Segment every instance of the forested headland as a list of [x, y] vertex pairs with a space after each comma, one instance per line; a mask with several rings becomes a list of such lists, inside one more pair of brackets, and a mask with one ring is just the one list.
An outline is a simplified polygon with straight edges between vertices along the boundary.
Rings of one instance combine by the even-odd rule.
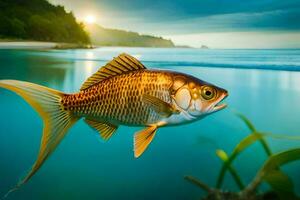
[[60, 48], [73, 48], [89, 46], [89, 44], [100, 46], [120, 46], [143, 47], [175, 47], [172, 41], [165, 38], [148, 35], [142, 35], [136, 32], [104, 28], [96, 24], [91, 25], [87, 25], [77, 21], [72, 12], [67, 12], [63, 6], [57, 5], [53, 5], [46, 0], [0, 0], [0, 40], [7, 40], [11, 41], [18, 40], [25, 40], [62, 43], [73, 43], [69, 44], [56, 45]]
[[90, 43], [89, 35], [85, 31], [82, 23], [77, 23], [75, 18], [72, 12], [66, 12], [63, 6], [56, 6], [51, 4], [45, 0], [0, 0], [0, 38], [12, 38], [42, 41], [60, 42], [79, 43]]

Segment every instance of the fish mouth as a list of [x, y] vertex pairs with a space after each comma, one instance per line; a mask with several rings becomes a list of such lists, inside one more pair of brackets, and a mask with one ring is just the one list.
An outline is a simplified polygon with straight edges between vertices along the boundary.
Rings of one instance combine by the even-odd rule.
[[216, 104], [213, 106], [212, 111], [213, 112], [215, 112], [223, 109], [227, 107], [227, 104], [226, 103], [222, 103], [224, 99], [228, 96], [228, 93], [227, 92], [222, 95], [220, 97]]

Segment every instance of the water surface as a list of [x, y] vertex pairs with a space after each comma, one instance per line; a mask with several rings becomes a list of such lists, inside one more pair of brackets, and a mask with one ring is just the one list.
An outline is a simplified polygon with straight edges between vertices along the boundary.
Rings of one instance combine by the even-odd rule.
[[[249, 133], [244, 124], [232, 113], [235, 109], [250, 118], [259, 130], [290, 135], [300, 135], [300, 50], [215, 50], [181, 49], [123, 48], [100, 48], [91, 50], [0, 50], [0, 79], [15, 79], [33, 82], [69, 93], [78, 91], [83, 81], [109, 60], [121, 53], [126, 52], [138, 58], [149, 68], [169, 69], [187, 73], [227, 89], [231, 96], [226, 100], [229, 105], [227, 109], [194, 123], [176, 127], [161, 128], [146, 152], [138, 159], [133, 158], [133, 133], [141, 128], [123, 127], [107, 142], [102, 141], [99, 135], [85, 124], [82, 120], [74, 126], [58, 148], [33, 178], [24, 187], [9, 196], [9, 199], [156, 199], [198, 199], [204, 193], [183, 179], [183, 175], [193, 175], [211, 185], [215, 183], [221, 163], [215, 155], [215, 150], [220, 147], [229, 153], [239, 141]], [[42, 121], [31, 107], [19, 97], [10, 91], [0, 89], [0, 107], [1, 111], [0, 130], [0, 194], [4, 193], [24, 176], [35, 160], [38, 151], [42, 129]], [[258, 143], [247, 150], [234, 164], [245, 182], [250, 181], [267, 156]], [[300, 191], [300, 162], [295, 162], [283, 168], [295, 182], [297, 191]], [[275, 152], [300, 145], [299, 141], [287, 141], [268, 139], [271, 148]], [[227, 189], [237, 189], [229, 174], [224, 185]]]

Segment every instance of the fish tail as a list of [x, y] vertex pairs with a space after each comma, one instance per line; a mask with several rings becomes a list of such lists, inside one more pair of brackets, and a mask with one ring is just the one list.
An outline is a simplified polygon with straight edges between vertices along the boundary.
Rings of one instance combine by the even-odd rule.
[[30, 179], [37, 171], [41, 167], [44, 162], [50, 155], [55, 149], [66, 134], [67, 130], [80, 118], [72, 115], [69, 111], [65, 110], [61, 102], [62, 99], [65, 94], [59, 91], [35, 84], [32, 83], [14, 80], [0, 80], [0, 87], [5, 88], [14, 92], [20, 96], [32, 106], [36, 110], [43, 120], [44, 127], [40, 147], [39, 153], [37, 159], [31, 169], [25, 177], [13, 188], [3, 197], [5, 198], [12, 192], [16, 190]]

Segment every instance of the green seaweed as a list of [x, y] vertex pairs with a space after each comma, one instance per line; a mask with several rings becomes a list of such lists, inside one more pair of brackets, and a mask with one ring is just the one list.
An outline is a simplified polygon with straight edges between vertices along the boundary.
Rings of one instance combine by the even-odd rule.
[[[203, 199], [234, 199], [238, 200], [247, 199], [285, 199], [290, 200], [299, 199], [294, 192], [294, 185], [292, 181], [285, 173], [280, 170], [280, 166], [296, 160], [300, 160], [300, 148], [291, 149], [283, 152], [272, 155], [272, 152], [264, 137], [270, 137], [278, 139], [300, 140], [300, 136], [289, 136], [257, 131], [255, 127], [248, 118], [237, 112], [237, 116], [244, 122], [251, 132], [252, 133], [247, 136], [237, 145], [229, 156], [227, 154], [224, 150], [220, 149], [215, 150], [217, 155], [223, 162], [216, 184], [216, 188], [211, 188], [204, 183], [191, 176], [185, 176], [185, 179], [205, 190], [209, 194]], [[259, 140], [268, 158], [258, 172], [252, 182], [245, 186], [238, 174], [237, 170], [232, 166], [232, 162], [236, 159], [239, 154]], [[240, 190], [240, 192], [225, 192], [219, 188], [221, 188], [227, 170], [229, 171]], [[272, 189], [272, 191], [261, 194], [257, 192], [257, 189], [262, 182], [268, 183]]]
[[[232, 153], [229, 157], [226, 162], [224, 162], [218, 177], [216, 185], [216, 188], [220, 188], [223, 182], [225, 174], [228, 168], [230, 168], [233, 161], [241, 152], [254, 143], [258, 140], [259, 140], [263, 147], [267, 155], [269, 156], [271, 155], [271, 151], [268, 145], [264, 139], [263, 137], [266, 135], [261, 134], [257, 131], [255, 127], [250, 121], [250, 120], [243, 115], [239, 113], [235, 114], [246, 124], [250, 131], [252, 131], [250, 135], [249, 135], [240, 142], [235, 148]], [[236, 182], [240, 188], [241, 189], [243, 189], [240, 184], [238, 180]]]
[[283, 173], [283, 172], [279, 170], [279, 167], [283, 165], [293, 161], [300, 160], [300, 148], [295, 148], [297, 149], [292, 149], [270, 156], [269, 158], [264, 164], [258, 172], [254, 179], [253, 180], [244, 191], [243, 193], [247, 193], [255, 191], [258, 186], [259, 186], [261, 182], [265, 181], [266, 182], [271, 186], [274, 191], [276, 191], [281, 199], [298, 199], [298, 198], [294, 192], [294, 187], [293, 183], [288, 176]]
[[[252, 134], [256, 134], [261, 135], [256, 129], [254, 125], [252, 124], [248, 118], [240, 113], [236, 113], [236, 114], [248, 127], [252, 132]], [[260, 142], [262, 145], [264, 149], [268, 156], [270, 156], [272, 154], [270, 148], [267, 144], [264, 138], [260, 137], [262, 138], [259, 138]]]
[[227, 166], [229, 171], [234, 179], [238, 186], [241, 190], [245, 188], [245, 186], [238, 174], [238, 173], [234, 167], [230, 165], [229, 158], [225, 151], [219, 149], [215, 151], [217, 152], [216, 153], [219, 158], [225, 163], [226, 163], [226, 167]]

